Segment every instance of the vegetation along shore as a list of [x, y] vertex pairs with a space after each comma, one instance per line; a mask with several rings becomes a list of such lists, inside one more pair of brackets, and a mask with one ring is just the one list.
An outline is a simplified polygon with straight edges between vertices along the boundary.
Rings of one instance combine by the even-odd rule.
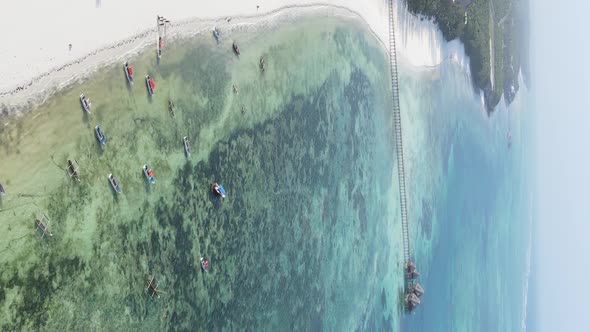
[[474, 86], [483, 90], [488, 114], [492, 113], [495, 107], [499, 102], [503, 93], [507, 104], [511, 103], [519, 89], [518, 74], [522, 71], [524, 82], [528, 85], [530, 81], [529, 57], [528, 30], [529, 0], [406, 0], [409, 9], [412, 13], [435, 19], [446, 40], [452, 40], [458, 38], [465, 44], [466, 53], [471, 59], [470, 64]]

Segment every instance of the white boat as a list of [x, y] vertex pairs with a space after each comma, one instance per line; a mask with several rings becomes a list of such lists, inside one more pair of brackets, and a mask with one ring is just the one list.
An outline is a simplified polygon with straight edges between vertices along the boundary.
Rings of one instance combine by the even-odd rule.
[[91, 103], [89, 98], [85, 97], [84, 93], [83, 95], [82, 93], [80, 96], [80, 101], [84, 110], [89, 114], [91, 113]]
[[117, 193], [121, 193], [122, 191], [120, 185], [115, 177], [114, 177], [111, 172], [108, 176], [109, 181], [112, 187], [115, 191]]
[[184, 136], [183, 140], [184, 144], [185, 153], [188, 155], [186, 156], [190, 156], [191, 151], [190, 148], [189, 140], [187, 136]]

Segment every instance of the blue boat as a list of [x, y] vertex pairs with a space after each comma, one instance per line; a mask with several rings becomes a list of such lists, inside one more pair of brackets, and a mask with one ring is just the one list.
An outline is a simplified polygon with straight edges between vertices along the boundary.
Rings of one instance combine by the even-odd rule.
[[214, 193], [222, 198], [225, 198], [226, 196], [226, 192], [222, 185], [221, 185], [216, 182], [214, 182], [212, 186], [212, 189]]
[[96, 125], [95, 130], [96, 136], [98, 141], [102, 148], [104, 148], [106, 145], [106, 137], [99, 126], [100, 125]]

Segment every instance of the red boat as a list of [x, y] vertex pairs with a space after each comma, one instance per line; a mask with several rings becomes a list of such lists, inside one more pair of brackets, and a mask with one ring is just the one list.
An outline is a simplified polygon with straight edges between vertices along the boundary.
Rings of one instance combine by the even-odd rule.
[[203, 257], [200, 258], [201, 267], [204, 272], [207, 272], [208, 270], [209, 265], [209, 261], [207, 260]]
[[124, 64], [124, 71], [127, 79], [130, 84], [133, 84], [133, 67], [126, 62]]
[[148, 91], [148, 92], [150, 95], [150, 96], [154, 95], [154, 92], [156, 85], [155, 86], [155, 81], [148, 75], [146, 75], [146, 83]]

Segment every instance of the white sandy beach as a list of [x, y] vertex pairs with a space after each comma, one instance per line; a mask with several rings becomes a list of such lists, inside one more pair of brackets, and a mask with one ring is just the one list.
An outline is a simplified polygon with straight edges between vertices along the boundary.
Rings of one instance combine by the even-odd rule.
[[[283, 13], [304, 14], [313, 13], [314, 9], [332, 10], [333, 15], [360, 15], [384, 44], [388, 46], [388, 0], [355, 1], [351, 0], [296, 1], [292, 0], [249, 0], [233, 1], [171, 0], [167, 1], [145, 0], [87, 0], [83, 1], [57, 0], [49, 2], [34, 0], [29, 0], [2, 5], [8, 14], [0, 22], [3, 31], [15, 31], [19, 33], [5, 34], [3, 44], [11, 46], [0, 49], [0, 104], [19, 106], [31, 101], [49, 88], [59, 87], [82, 75], [88, 74], [94, 69], [130, 53], [136, 52], [155, 43], [156, 35], [156, 15], [163, 15], [172, 22], [168, 37], [207, 32], [215, 26], [226, 29], [244, 24], [255, 24], [263, 17], [272, 20], [272, 13]], [[447, 48], [440, 32], [432, 22], [419, 19], [407, 12], [401, 0], [393, 0], [396, 13], [396, 42], [398, 46], [398, 59], [417, 67], [431, 68], [448, 59], [461, 62], [467, 69], [463, 48], [459, 42]], [[226, 18], [232, 18], [228, 24]], [[72, 44], [71, 52], [68, 44]]]

